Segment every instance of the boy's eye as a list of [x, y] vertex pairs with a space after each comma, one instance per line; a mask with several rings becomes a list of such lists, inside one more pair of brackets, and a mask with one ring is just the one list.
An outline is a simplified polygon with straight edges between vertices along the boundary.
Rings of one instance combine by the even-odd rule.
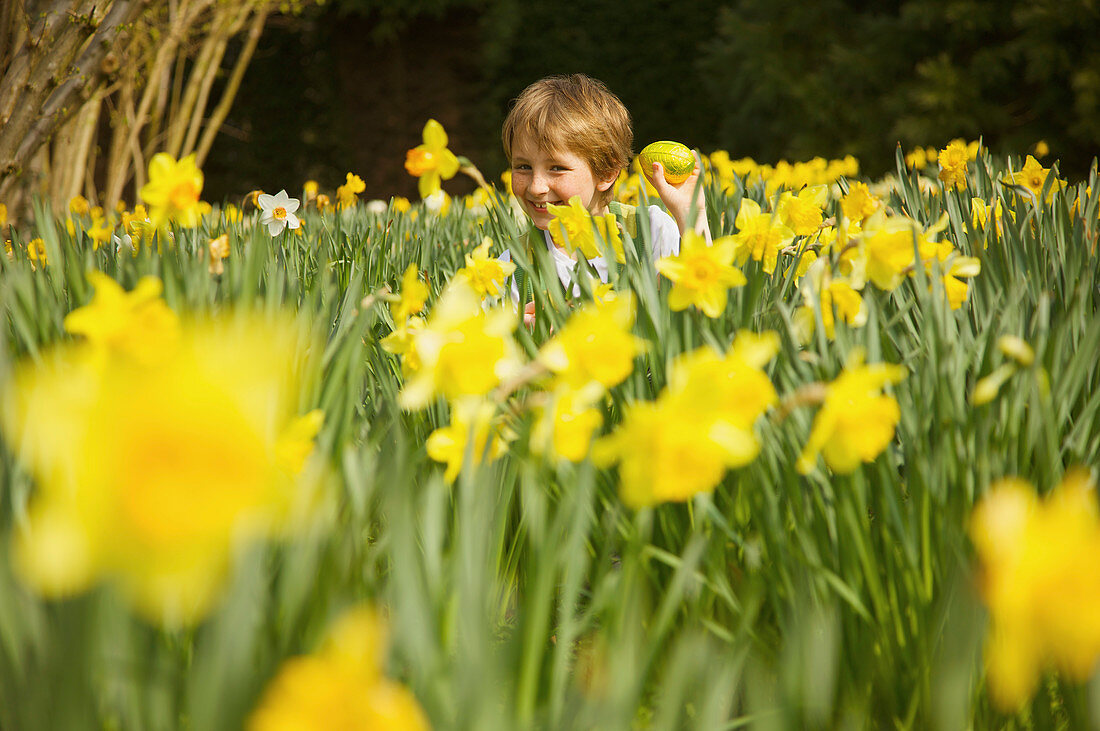
[[517, 164], [513, 166], [513, 170], [524, 171], [529, 170], [531, 166], [524, 164]]

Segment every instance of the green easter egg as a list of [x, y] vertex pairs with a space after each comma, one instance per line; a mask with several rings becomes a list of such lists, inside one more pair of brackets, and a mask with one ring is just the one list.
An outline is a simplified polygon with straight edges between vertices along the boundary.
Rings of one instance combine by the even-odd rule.
[[663, 167], [665, 179], [669, 184], [678, 185], [684, 182], [694, 169], [696, 160], [691, 150], [683, 144], [672, 141], [658, 141], [647, 145], [639, 154], [639, 161], [643, 171], [648, 177], [652, 175], [652, 164], [659, 161]]

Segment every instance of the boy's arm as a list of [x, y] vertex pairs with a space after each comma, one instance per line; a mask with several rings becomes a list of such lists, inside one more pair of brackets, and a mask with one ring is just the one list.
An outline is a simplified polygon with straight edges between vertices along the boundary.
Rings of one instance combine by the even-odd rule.
[[696, 210], [694, 226], [694, 231], [704, 237], [708, 243], [712, 240], [706, 212], [705, 195], [701, 186], [697, 200], [693, 201], [696, 186], [702, 171], [701, 161], [697, 152], [695, 152], [696, 164], [691, 174], [680, 185], [672, 185], [665, 180], [663, 166], [658, 162], [654, 162], [650, 180], [668, 211], [675, 221], [682, 237], [686, 228], [692, 209]]

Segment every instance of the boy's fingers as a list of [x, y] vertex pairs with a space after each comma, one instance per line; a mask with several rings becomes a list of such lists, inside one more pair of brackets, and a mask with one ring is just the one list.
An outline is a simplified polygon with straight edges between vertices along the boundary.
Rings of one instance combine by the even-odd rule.
[[662, 197], [671, 187], [665, 179], [664, 174], [664, 169], [662, 164], [655, 161], [652, 165], [653, 170], [650, 182]]

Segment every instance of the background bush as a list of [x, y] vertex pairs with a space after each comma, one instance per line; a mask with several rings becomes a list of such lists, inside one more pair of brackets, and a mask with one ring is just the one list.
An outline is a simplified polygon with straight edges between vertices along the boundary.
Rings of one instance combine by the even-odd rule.
[[[271, 23], [207, 169], [209, 196], [238, 195], [260, 185], [295, 185], [309, 176], [335, 187], [351, 169], [368, 181], [366, 196], [415, 195], [415, 181], [403, 171], [404, 151], [417, 143], [425, 119], [438, 118], [450, 133], [453, 147], [493, 175], [505, 166], [498, 133], [509, 102], [530, 82], [552, 73], [584, 72], [604, 80], [634, 115], [636, 148], [656, 139], [678, 139], [704, 150], [723, 149], [762, 161], [854, 154], [868, 174], [880, 175], [891, 167], [894, 146], [941, 145], [953, 137], [982, 138], [993, 152], [1024, 151], [1043, 138], [1066, 171], [1080, 176], [1100, 148], [1100, 50], [1093, 41], [1100, 33], [1100, 8], [1087, 0], [911, 0], [880, 3], [796, 0], [676, 3], [642, 0], [627, 5], [599, 0], [573, 12], [510, 0], [434, 0], [428, 1], [338, 0], [302, 15]], [[280, 151], [257, 156], [256, 149]]]

